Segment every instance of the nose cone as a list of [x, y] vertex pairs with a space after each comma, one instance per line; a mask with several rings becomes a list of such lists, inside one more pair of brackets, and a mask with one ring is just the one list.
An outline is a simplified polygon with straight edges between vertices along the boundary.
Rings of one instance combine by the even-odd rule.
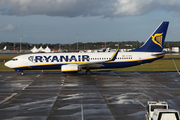
[[6, 62], [4, 65], [7, 67], [11, 68], [11, 66], [12, 66], [10, 61]]

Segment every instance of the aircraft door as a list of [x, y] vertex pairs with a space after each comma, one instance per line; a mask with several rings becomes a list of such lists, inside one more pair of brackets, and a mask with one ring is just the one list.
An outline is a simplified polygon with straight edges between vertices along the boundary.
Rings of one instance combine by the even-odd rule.
[[[25, 65], [30, 65], [34, 64], [35, 62], [34, 56], [29, 56], [29, 57], [24, 59], [24, 61], [23, 61]], [[28, 68], [32, 68], [29, 66], [28, 66]]]
[[142, 58], [140, 52], [138, 55], [138, 63], [141, 63], [142, 62]]

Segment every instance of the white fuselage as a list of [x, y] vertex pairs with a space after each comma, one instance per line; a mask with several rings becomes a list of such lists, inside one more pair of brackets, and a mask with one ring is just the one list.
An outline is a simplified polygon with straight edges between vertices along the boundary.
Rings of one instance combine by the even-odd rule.
[[113, 56], [114, 52], [107, 52], [101, 53], [103, 52], [99, 53], [47, 53], [29, 54], [21, 55], [13, 58], [13, 59], [5, 63], [6, 66], [10, 68], [17, 69], [27, 70], [34, 69], [61, 69], [61, 65], [70, 64], [77, 64], [77, 65], [85, 63], [90, 63], [103, 62], [101, 68], [116, 68], [127, 67], [141, 64], [154, 61], [156, 59], [163, 57], [162, 55], [160, 56], [152, 56], [152, 54], [157, 54], [159, 53], [149, 52], [118, 52], [116, 57], [114, 61], [107, 61], [110, 60]]

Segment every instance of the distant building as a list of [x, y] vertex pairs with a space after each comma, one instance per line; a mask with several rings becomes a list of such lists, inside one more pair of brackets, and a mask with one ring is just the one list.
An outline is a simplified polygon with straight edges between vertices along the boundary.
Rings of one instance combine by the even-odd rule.
[[132, 46], [131, 44], [125, 44], [125, 46], [133, 47]]
[[170, 48], [163, 48], [164, 51], [170, 51]]
[[44, 48], [43, 50], [42, 45], [38, 50], [38, 52], [44, 52]]
[[34, 48], [30, 50], [30, 51], [34, 53], [43, 52], [47, 52], [45, 53], [51, 52], [51, 50], [48, 46], [44, 49], [43, 50], [42, 45], [38, 50], [34, 45]]
[[179, 52], [179, 47], [172, 47], [172, 52]]
[[48, 53], [52, 51], [51, 50], [48, 46], [44, 49], [44, 52]]
[[34, 46], [33, 49], [29, 50], [34, 53], [38, 52], [38, 48], [37, 50], [36, 46]]
[[120, 52], [126, 52], [128, 50], [124, 49], [119, 49]]

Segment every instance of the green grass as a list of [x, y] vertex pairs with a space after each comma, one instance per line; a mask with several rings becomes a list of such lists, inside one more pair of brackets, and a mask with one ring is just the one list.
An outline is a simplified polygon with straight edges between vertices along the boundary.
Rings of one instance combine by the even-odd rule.
[[180, 55], [165, 55], [164, 58], [180, 58]]
[[[112, 71], [117, 72], [149, 72], [164, 71], [162, 72], [169, 71], [176, 71], [174, 64], [172, 60], [158, 60], [151, 63], [148, 63], [137, 66], [136, 66], [125, 68], [112, 69]], [[180, 69], [180, 60], [174, 60], [176, 64], [178, 69]]]
[[11, 59], [16, 56], [18, 55], [0, 55], [0, 59]]
[[[174, 64], [172, 60], [164, 60], [160, 59], [162, 60], [158, 60], [151, 63], [147, 63], [142, 65], [136, 66], [125, 68], [109, 69], [103, 69], [106, 70], [110, 70], [116, 72], [150, 72], [163, 71], [161, 72], [170, 71], [176, 71]], [[7, 68], [5, 65], [4, 67], [4, 63], [0, 63], [0, 71], [14, 71], [13, 69]], [[176, 64], [178, 69], [180, 70], [180, 60], [174, 60]], [[52, 70], [45, 70], [48, 71], [54, 71]], [[59, 70], [53, 70], [56, 71], [61, 71]]]
[[5, 66], [3, 62], [0, 62], [0, 69], [1, 73], [3, 70], [4, 72], [9, 71], [14, 71], [14, 69], [11, 69]]

